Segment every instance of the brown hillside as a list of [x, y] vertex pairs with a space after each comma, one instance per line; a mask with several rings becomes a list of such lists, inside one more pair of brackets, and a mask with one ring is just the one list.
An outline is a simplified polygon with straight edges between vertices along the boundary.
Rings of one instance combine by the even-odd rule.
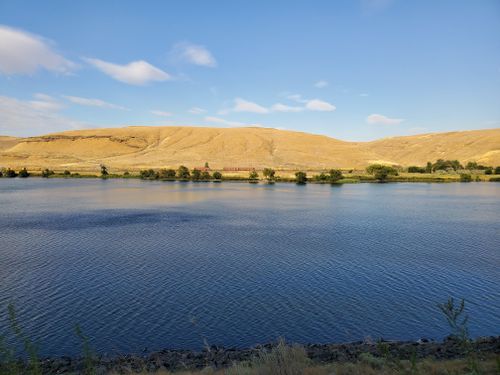
[[429, 160], [433, 161], [439, 158], [454, 159], [466, 162], [471, 160], [490, 165], [500, 165], [500, 129], [428, 134], [414, 136], [389, 138], [370, 142], [345, 142], [324, 136], [265, 128], [215, 128], [193, 127], [128, 127], [122, 128], [78, 130], [27, 138], [0, 137], [0, 166], [17, 168], [26, 166], [33, 169], [49, 167], [54, 169], [95, 170], [101, 162], [114, 169], [132, 169], [171, 167], [183, 164], [191, 167], [202, 166], [207, 160], [213, 168], [234, 167], [251, 167], [260, 168], [268, 166], [286, 169], [319, 169], [335, 167], [350, 168], [361, 168], [375, 162], [405, 165], [423, 165]]

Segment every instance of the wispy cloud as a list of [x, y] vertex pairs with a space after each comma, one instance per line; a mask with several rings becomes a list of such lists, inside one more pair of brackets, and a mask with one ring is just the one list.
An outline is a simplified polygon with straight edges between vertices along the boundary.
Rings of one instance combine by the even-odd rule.
[[392, 118], [379, 114], [371, 114], [366, 118], [366, 122], [370, 124], [378, 124], [391, 125], [395, 125], [399, 124], [404, 121], [404, 119], [398, 118]]
[[87, 127], [87, 124], [71, 119], [60, 114], [59, 111], [62, 107], [62, 104], [52, 97], [44, 94], [36, 94], [34, 100], [26, 101], [4, 96], [0, 96], [0, 134], [4, 134], [22, 136], [43, 134], [45, 133]]
[[78, 65], [65, 58], [54, 50], [52, 42], [39, 36], [20, 30], [0, 25], [0, 72], [6, 75], [23, 74], [32, 74], [41, 68], [51, 71], [65, 74], [69, 73], [75, 69]]
[[144, 85], [154, 81], [165, 81], [172, 78], [169, 74], [143, 60], [130, 62], [129, 64], [123, 65], [116, 64], [93, 58], [85, 58], [84, 60], [112, 78], [119, 81], [133, 85]]
[[172, 113], [164, 111], [158, 110], [151, 110], [150, 112], [154, 115], [163, 117], [167, 117], [172, 116]]
[[211, 67], [217, 67], [217, 61], [209, 50], [205, 47], [201, 45], [198, 45], [187, 42], [176, 43], [171, 52], [173, 59], [184, 62], [200, 66]]
[[318, 81], [313, 85], [317, 88], [323, 88], [328, 86], [328, 82], [324, 80], [319, 80], [321, 81]]
[[226, 108], [219, 111], [218, 113], [222, 115], [227, 114], [231, 112], [248, 112], [252, 113], [265, 114], [270, 112], [268, 109], [254, 102], [249, 101], [241, 98], [235, 98], [233, 102], [233, 106], [230, 108]]
[[309, 110], [314, 111], [324, 111], [328, 112], [335, 111], [336, 109], [335, 105], [319, 99], [311, 99], [313, 100], [308, 100], [305, 107]]
[[199, 107], [193, 107], [189, 109], [188, 112], [192, 114], [202, 114], [208, 112], [204, 109]]
[[205, 121], [231, 127], [262, 127], [262, 125], [258, 124], [248, 124], [235, 121], [232, 121], [217, 117], [210, 116], [206, 116], [204, 119]]
[[105, 108], [109, 109], [128, 110], [128, 108], [118, 105], [107, 102], [99, 99], [93, 98], [87, 98], [74, 96], [70, 96], [64, 95], [63, 97], [73, 103], [78, 105]]
[[275, 103], [271, 108], [272, 111], [277, 112], [300, 112], [304, 110], [306, 108], [297, 106], [291, 106], [280, 103]]

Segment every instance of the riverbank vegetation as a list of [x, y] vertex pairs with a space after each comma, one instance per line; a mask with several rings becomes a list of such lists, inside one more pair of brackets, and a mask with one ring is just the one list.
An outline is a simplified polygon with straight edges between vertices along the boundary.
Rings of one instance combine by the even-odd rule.
[[11, 375], [26, 374], [33, 375], [58, 374], [129, 374], [136, 373], [169, 374], [282, 375], [341, 375], [368, 374], [393, 375], [457, 374], [480, 375], [498, 374], [500, 370], [499, 337], [474, 340], [469, 337], [468, 316], [465, 311], [465, 301], [456, 302], [452, 297], [437, 307], [442, 313], [450, 329], [450, 335], [441, 343], [425, 340], [421, 342], [395, 342], [380, 340], [341, 344], [307, 345], [290, 344], [281, 339], [276, 342], [251, 349], [225, 349], [208, 345], [204, 339], [205, 349], [201, 352], [167, 350], [144, 356], [134, 356], [98, 357], [91, 346], [90, 341], [78, 324], [73, 332], [81, 343], [82, 356], [73, 358], [69, 357], [41, 359], [38, 352], [39, 344], [33, 342], [22, 328], [13, 305], [8, 306], [8, 320], [11, 332], [0, 332], [0, 375]]
[[10, 168], [0, 169], [0, 177], [10, 178], [21, 177], [68, 178], [100, 178], [104, 179], [121, 178], [138, 178], [143, 180], [213, 182], [228, 181], [244, 181], [252, 183], [263, 182], [269, 184], [277, 182], [294, 182], [298, 184], [314, 183], [325, 184], [335, 184], [369, 182], [476, 182], [484, 181], [500, 182], [500, 166], [495, 167], [482, 165], [474, 162], [468, 162], [464, 167], [459, 161], [439, 159], [433, 163], [429, 162], [424, 166], [414, 166], [404, 167], [396, 165], [376, 164], [369, 165], [365, 170], [341, 169], [332, 168], [320, 171], [300, 170], [283, 170], [271, 168], [238, 170], [239, 171], [221, 171], [211, 169], [207, 163], [202, 167], [190, 169], [186, 166], [182, 165], [176, 168], [147, 169], [136, 171], [110, 171], [108, 167], [102, 164], [98, 167], [100, 173], [92, 174], [81, 171], [73, 172], [69, 170], [57, 171], [46, 168], [30, 171], [25, 168], [17, 171]]

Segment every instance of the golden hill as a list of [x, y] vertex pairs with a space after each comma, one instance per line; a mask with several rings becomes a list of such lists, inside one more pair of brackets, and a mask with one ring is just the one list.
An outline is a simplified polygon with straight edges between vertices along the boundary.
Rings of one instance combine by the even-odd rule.
[[183, 164], [189, 167], [203, 166], [208, 161], [212, 168], [237, 167], [249, 167], [262, 168], [267, 166], [282, 169], [319, 169], [335, 167], [346, 168], [363, 168], [372, 163], [382, 163], [404, 165], [424, 165], [428, 161], [439, 159], [457, 159], [463, 163], [473, 161], [488, 165], [500, 166], [500, 129], [439, 133], [387, 138], [370, 142], [346, 142], [323, 136], [299, 132], [261, 128], [157, 127], [128, 127], [120, 128], [78, 130], [26, 138], [0, 137], [0, 167], [39, 169], [48, 167], [56, 170], [67, 169], [75, 171], [96, 170], [101, 163], [115, 170], [173, 167]]

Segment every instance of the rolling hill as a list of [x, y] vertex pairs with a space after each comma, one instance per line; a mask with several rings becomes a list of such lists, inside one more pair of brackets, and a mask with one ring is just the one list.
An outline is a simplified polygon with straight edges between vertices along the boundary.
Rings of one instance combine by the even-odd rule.
[[0, 137], [0, 167], [39, 169], [48, 167], [56, 170], [69, 169], [76, 171], [97, 170], [101, 163], [115, 170], [173, 167], [183, 164], [189, 167], [202, 166], [207, 161], [212, 168], [250, 167], [261, 168], [269, 166], [280, 169], [319, 169], [335, 167], [346, 168], [363, 168], [372, 163], [382, 163], [404, 165], [423, 165], [428, 161], [439, 159], [457, 159], [463, 163], [473, 161], [488, 165], [500, 165], [500, 129], [494, 129], [427, 134], [387, 138], [369, 142], [347, 142], [325, 136], [266, 128], [217, 128], [195, 127], [127, 127], [117, 128], [77, 130], [26, 138]]

